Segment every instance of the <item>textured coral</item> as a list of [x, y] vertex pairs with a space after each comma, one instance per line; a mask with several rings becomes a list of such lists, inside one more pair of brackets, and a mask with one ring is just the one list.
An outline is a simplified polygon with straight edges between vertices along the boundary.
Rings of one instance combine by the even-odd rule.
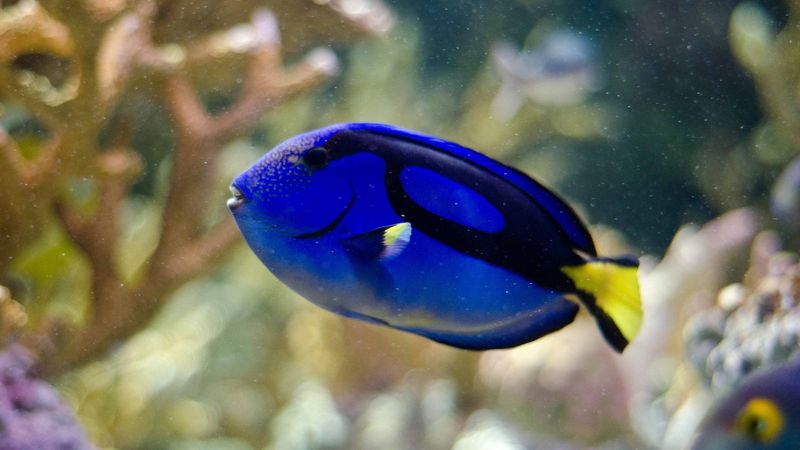
[[[642, 385], [633, 421], [638, 431], [645, 441], [663, 450], [683, 450], [711, 405], [734, 388], [755, 370], [778, 365], [800, 353], [800, 311], [797, 306], [800, 295], [800, 265], [794, 255], [781, 251], [776, 233], [766, 231], [760, 233], [752, 242], [749, 265], [740, 281], [709, 292], [697, 291], [687, 294], [681, 308], [690, 316], [682, 328], [682, 350], [671, 353], [661, 352], [659, 358], [651, 362], [647, 370], [649, 374]], [[724, 259], [726, 266], [716, 266], [716, 270], [730, 270], [736, 260], [732, 255]]]
[[12, 345], [0, 354], [0, 450], [88, 450], [96, 448], [88, 442], [83, 430], [78, 423], [70, 409], [64, 404], [53, 387], [33, 377], [30, 372], [34, 362], [30, 353], [19, 345]]
[[715, 307], [696, 315], [688, 324], [685, 330], [685, 343], [687, 358], [701, 375], [704, 382], [718, 392], [724, 392], [736, 385], [744, 377], [757, 368], [774, 366], [787, 360], [795, 354], [800, 353], [800, 310], [797, 305], [800, 298], [800, 265], [792, 263], [791, 258], [779, 253], [769, 260], [767, 274], [751, 289], [742, 284], [733, 284], [720, 291]]

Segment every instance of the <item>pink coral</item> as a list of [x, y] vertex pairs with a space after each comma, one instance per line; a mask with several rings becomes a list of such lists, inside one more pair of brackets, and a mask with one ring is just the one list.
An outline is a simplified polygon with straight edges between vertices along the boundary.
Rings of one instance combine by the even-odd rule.
[[84, 431], [78, 423], [69, 407], [65, 405], [54, 388], [33, 376], [31, 372], [34, 362], [32, 355], [20, 345], [10, 345], [0, 356], [0, 450], [79, 450], [95, 448], [87, 439]]

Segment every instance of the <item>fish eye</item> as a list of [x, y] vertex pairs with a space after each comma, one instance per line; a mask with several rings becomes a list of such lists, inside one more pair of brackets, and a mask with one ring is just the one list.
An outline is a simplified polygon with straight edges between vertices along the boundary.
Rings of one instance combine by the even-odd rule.
[[233, 196], [233, 197], [227, 200], [227, 206], [232, 210], [237, 208], [241, 206], [246, 200], [244, 196], [239, 189], [235, 186], [231, 185], [230, 190]]
[[302, 163], [310, 169], [315, 170], [323, 169], [329, 163], [329, 153], [327, 149], [323, 147], [313, 147], [305, 152], [302, 156]]
[[783, 414], [778, 406], [772, 401], [768, 399], [759, 397], [753, 399], [748, 402], [738, 415], [735, 426], [738, 431], [747, 437], [752, 441], [760, 443], [770, 443], [777, 439], [783, 428], [784, 424]]

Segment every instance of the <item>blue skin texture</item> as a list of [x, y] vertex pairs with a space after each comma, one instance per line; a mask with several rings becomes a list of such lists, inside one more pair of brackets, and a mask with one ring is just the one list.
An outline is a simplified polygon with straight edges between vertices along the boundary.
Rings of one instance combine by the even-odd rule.
[[[277, 278], [306, 299], [337, 314], [397, 328], [460, 348], [481, 349], [512, 347], [552, 332], [574, 321], [578, 304], [563, 297], [572, 287], [559, 270], [561, 266], [583, 262], [574, 249], [594, 256], [594, 246], [587, 231], [567, 205], [529, 177], [462, 146], [406, 130], [379, 124], [338, 124], [299, 135], [280, 144], [233, 180], [229, 207], [246, 241], [258, 257]], [[386, 259], [364, 250], [362, 235], [407, 221], [413, 229], [407, 246], [397, 255]], [[305, 160], [310, 149], [328, 147], [328, 162], [315, 168]], [[531, 248], [516, 259], [522, 262], [529, 255], [531, 263], [509, 262], [495, 247]], [[517, 201], [513, 211], [526, 210], [532, 219], [520, 226], [517, 214], [502, 210]], [[390, 190], [388, 172], [398, 174]], [[409, 212], [397, 206], [405, 201]]]
[[[795, 359], [793, 362], [755, 374], [747, 379], [731, 393], [720, 401], [705, 420], [691, 448], [693, 450], [800, 450], [800, 359]], [[734, 424], [747, 404], [754, 399], [764, 399], [774, 403], [782, 419], [783, 425], [780, 432], [769, 442], [761, 442], [738, 429]]]

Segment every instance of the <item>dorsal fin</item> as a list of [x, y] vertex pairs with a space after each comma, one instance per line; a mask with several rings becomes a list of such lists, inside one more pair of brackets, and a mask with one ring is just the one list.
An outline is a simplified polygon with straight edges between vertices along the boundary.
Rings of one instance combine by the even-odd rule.
[[597, 252], [591, 236], [586, 228], [572, 208], [555, 194], [523, 172], [498, 162], [478, 152], [452, 142], [404, 129], [388, 125], [369, 123], [352, 123], [346, 128], [353, 131], [365, 131], [386, 136], [390, 136], [409, 141], [450, 155], [485, 169], [507, 180], [521, 190], [533, 201], [541, 206], [559, 225], [575, 249], [579, 250], [591, 256], [596, 256]]

